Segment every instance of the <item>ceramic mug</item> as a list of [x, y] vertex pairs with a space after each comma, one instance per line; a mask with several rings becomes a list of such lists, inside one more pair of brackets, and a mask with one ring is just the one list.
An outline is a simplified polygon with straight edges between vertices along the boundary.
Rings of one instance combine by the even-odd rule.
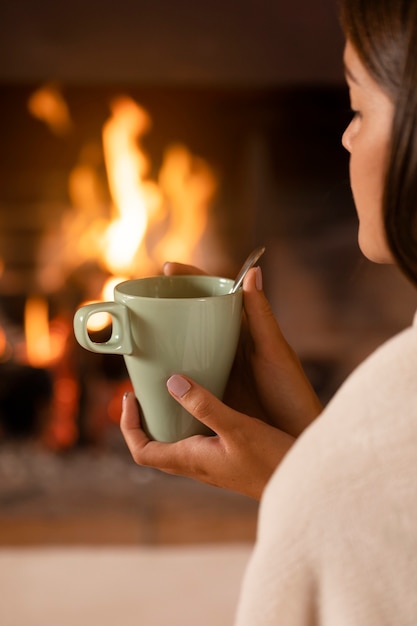
[[[150, 438], [160, 441], [172, 442], [197, 434], [210, 434], [211, 431], [188, 413], [171, 397], [166, 387], [167, 379], [174, 373], [187, 375], [221, 398], [224, 392], [236, 351], [240, 330], [242, 307], [242, 290], [231, 295], [233, 280], [219, 277], [182, 275], [178, 276], [161, 276], [130, 280], [115, 286], [113, 302], [94, 303], [80, 307], [75, 313], [74, 322], [75, 336], [80, 345], [93, 352], [123, 355], [133, 388], [141, 406], [143, 428]], [[89, 317], [102, 311], [110, 314], [112, 321], [112, 334], [108, 341], [101, 343], [93, 342], [87, 329]]]

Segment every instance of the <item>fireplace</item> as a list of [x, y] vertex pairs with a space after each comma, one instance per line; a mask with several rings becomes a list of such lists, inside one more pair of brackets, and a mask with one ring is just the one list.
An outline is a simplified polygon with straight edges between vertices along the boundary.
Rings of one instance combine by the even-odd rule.
[[[177, 18], [185, 18], [175, 30], [166, 22], [150, 37], [143, 19], [157, 19], [137, 3], [113, 19], [105, 2], [96, 30], [87, 28], [97, 18], [87, 10], [82, 26], [71, 16], [64, 18], [45, 3], [35, 15], [29, 7], [25, 22], [14, 5], [7, 9], [5, 45], [13, 48], [9, 65], [0, 68], [1, 135], [0, 172], [0, 348], [2, 427], [6, 436], [40, 434], [47, 445], [61, 449], [84, 443], [98, 444], [109, 425], [118, 421], [121, 395], [128, 384], [122, 359], [85, 353], [75, 344], [70, 323], [75, 308], [84, 301], [108, 298], [111, 281], [159, 272], [164, 260], [180, 260], [202, 266], [209, 272], [233, 276], [250, 248], [263, 242], [268, 248], [262, 263], [267, 293], [290, 341], [295, 345], [324, 401], [350, 369], [385, 333], [402, 323], [410, 311], [408, 289], [389, 272], [383, 275], [401, 295], [401, 311], [384, 302], [385, 317], [380, 313], [382, 297], [374, 286], [374, 269], [361, 263], [356, 241], [356, 219], [348, 185], [347, 158], [339, 139], [348, 118], [347, 94], [341, 79], [341, 64], [330, 50], [342, 47], [332, 4], [312, 14], [310, 6], [305, 6], [297, 37], [288, 38], [288, 26], [297, 22], [292, 8], [273, 10], [278, 36], [259, 6], [248, 0], [236, 7], [211, 4], [196, 11], [187, 2], [179, 4]], [[363, 310], [380, 319], [364, 340], [358, 328]], [[78, 46], [57, 36], [64, 26], [77, 35]], [[103, 63], [105, 48], [104, 31], [112, 42], [112, 62]], [[358, 333], [358, 340], [348, 343], [340, 337], [342, 328]], [[188, 25], [188, 44], [177, 42], [185, 21]], [[257, 38], [248, 52], [246, 42], [252, 26]], [[147, 44], [154, 51], [158, 40], [162, 56], [145, 53]], [[160, 14], [175, 21], [168, 4]], [[196, 50], [184, 66], [184, 50]], [[106, 322], [94, 331], [101, 337], [106, 331]], [[216, 32], [214, 15], [225, 21]], [[352, 304], [358, 294], [363, 305]], [[201, 24], [197, 32], [189, 22]], [[207, 30], [200, 28], [207, 16]]]

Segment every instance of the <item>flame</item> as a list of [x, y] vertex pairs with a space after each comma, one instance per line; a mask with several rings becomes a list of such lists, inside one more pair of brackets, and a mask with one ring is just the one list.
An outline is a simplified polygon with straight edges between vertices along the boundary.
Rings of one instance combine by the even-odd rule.
[[[114, 276], [121, 274], [128, 277], [141, 276], [159, 272], [163, 262], [170, 259], [192, 264], [195, 251], [207, 228], [209, 205], [218, 185], [211, 168], [204, 160], [193, 155], [184, 145], [169, 146], [165, 151], [159, 173], [152, 177], [153, 169], [143, 141], [146, 134], [150, 132], [152, 123], [149, 113], [130, 97], [121, 95], [110, 103], [110, 116], [103, 125], [101, 142], [87, 142], [81, 149], [78, 161], [70, 173], [67, 185], [72, 207], [62, 218], [60, 237], [54, 232], [54, 241], [60, 241], [60, 245], [49, 251], [54, 257], [54, 262], [46, 264], [38, 283], [47, 287], [62, 285], [62, 276], [91, 261]], [[69, 131], [73, 125], [68, 105], [58, 87], [52, 84], [46, 84], [33, 92], [28, 101], [28, 108], [33, 116], [45, 122], [53, 132], [61, 135]], [[98, 293], [93, 292], [89, 297], [97, 297]]]
[[62, 135], [67, 133], [71, 129], [72, 125], [68, 107], [64, 98], [56, 86], [50, 85], [46, 85], [36, 90], [30, 97], [28, 103], [29, 110], [32, 115], [47, 124], [51, 131], [58, 135]]
[[148, 131], [151, 122], [148, 113], [128, 97], [123, 97], [112, 102], [112, 116], [103, 127], [103, 147], [109, 187], [113, 199], [116, 215], [106, 232], [104, 257], [108, 266], [114, 273], [128, 272], [135, 257], [143, 242], [151, 214], [156, 214], [160, 205], [160, 193], [156, 184], [147, 179], [149, 171], [149, 161], [141, 148], [140, 139]]
[[[83, 146], [68, 179], [68, 191], [71, 203], [60, 224], [59, 238], [54, 231], [55, 248], [43, 248], [51, 258], [44, 264], [46, 273], [38, 277], [38, 285], [45, 285], [45, 290], [57, 284], [56, 278], [71, 275], [86, 297], [112, 301], [114, 285], [135, 276], [145, 276], [159, 271], [165, 259], [192, 263], [195, 250], [206, 230], [210, 203], [218, 184], [209, 165], [181, 145], [168, 147], [163, 155], [162, 165], [156, 175], [144, 147], [143, 137], [151, 130], [151, 119], [147, 111], [129, 97], [123, 95], [111, 103], [110, 116], [103, 126], [101, 141], [89, 142]], [[24, 319], [25, 333], [25, 361], [34, 367], [48, 367], [53, 374], [54, 396], [51, 411], [53, 417], [47, 434], [48, 445], [64, 448], [76, 442], [79, 389], [70, 359], [64, 358], [69, 332], [68, 324], [50, 321], [47, 301], [40, 297], [29, 297], [26, 302]], [[46, 123], [53, 132], [62, 135], [73, 128], [68, 107], [58, 89], [48, 84], [33, 93], [28, 103], [32, 115]], [[102, 331], [111, 324], [109, 317], [92, 316], [89, 330]], [[110, 418], [118, 422], [121, 386], [109, 404]], [[0, 356], [8, 348], [0, 329]], [[55, 274], [55, 284], [51, 280], [51, 269]], [[103, 287], [104, 277], [109, 275], [109, 279]], [[0, 275], [4, 266], [0, 258]]]
[[108, 279], [105, 284], [103, 288], [102, 293], [103, 298], [107, 301], [111, 301], [115, 298], [113, 298], [114, 289], [116, 285], [124, 281], [128, 280], [127, 276], [120, 276], [114, 277]]
[[89, 145], [82, 151], [79, 162], [70, 174], [69, 191], [74, 209], [67, 217], [65, 228], [71, 242], [69, 257], [78, 261], [95, 259], [102, 263], [113, 277], [121, 274], [126, 278], [158, 272], [166, 259], [191, 263], [194, 251], [206, 229], [210, 202], [215, 192], [217, 184], [214, 174], [204, 160], [191, 154], [184, 145], [169, 146], [164, 152], [162, 165], [155, 180], [151, 175], [151, 163], [143, 145], [143, 138], [151, 130], [151, 119], [147, 111], [129, 97], [123, 95], [111, 102], [111, 115], [104, 125], [102, 133], [102, 154], [111, 201], [110, 215], [106, 215], [104, 190], [100, 177], [101, 158], [96, 146]]
[[33, 296], [26, 300], [24, 316], [24, 324], [26, 344], [26, 352], [27, 362], [34, 367], [46, 367], [57, 361], [62, 355], [64, 351], [67, 335], [63, 328], [58, 324], [52, 326], [49, 322], [49, 315], [47, 302], [43, 297]]
[[8, 347], [6, 335], [2, 327], [0, 325], [0, 360], [1, 362], [4, 358], [7, 352], [7, 347]]
[[212, 172], [203, 159], [195, 157], [182, 145], [176, 145], [167, 149], [159, 177], [160, 186], [170, 206], [169, 228], [166, 235], [160, 240], [155, 250], [155, 257], [160, 264], [169, 259], [185, 263], [191, 260], [190, 253], [201, 238], [206, 228], [208, 219], [207, 214], [207, 207], [216, 189], [216, 181]]

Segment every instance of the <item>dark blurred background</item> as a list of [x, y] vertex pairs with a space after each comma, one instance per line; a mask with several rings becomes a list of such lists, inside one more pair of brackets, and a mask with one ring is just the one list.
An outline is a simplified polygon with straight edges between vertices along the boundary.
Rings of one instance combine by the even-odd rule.
[[247, 0], [236, 0], [203, 2], [156, 0], [152, 2], [143, 0], [103, 1], [98, 5], [77, 0], [59, 5], [47, 0], [36, 1], [25, 0], [18, 2], [1, 4], [0, 19], [2, 25], [0, 77], [6, 83], [59, 80], [69, 83], [97, 84], [101, 83], [247, 86], [253, 87], [304, 84], [341, 83], [340, 53], [343, 41], [338, 25], [336, 0], [320, 0], [313, 5], [307, 0], [295, 0], [290, 3]]

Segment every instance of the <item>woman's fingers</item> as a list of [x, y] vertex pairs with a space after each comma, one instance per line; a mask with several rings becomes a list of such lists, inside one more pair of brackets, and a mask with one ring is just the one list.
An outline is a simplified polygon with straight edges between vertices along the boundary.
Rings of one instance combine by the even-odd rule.
[[143, 451], [150, 442], [149, 438], [144, 431], [141, 426], [139, 405], [133, 393], [128, 391], [123, 399], [122, 411], [120, 425], [121, 430], [127, 445], [134, 459], [139, 463], [145, 465], [145, 459], [142, 457]]
[[184, 264], [175, 262], [166, 262], [163, 267], [163, 274], [168, 276], [175, 275], [183, 275], [187, 274], [194, 275], [204, 275], [207, 273], [202, 270], [191, 265]]
[[162, 443], [149, 440], [141, 428], [138, 404], [132, 393], [128, 394], [124, 401], [121, 422], [121, 428], [128, 447], [135, 461], [140, 465], [152, 466], [166, 472], [189, 477], [205, 483], [228, 489], [259, 499], [265, 485], [276, 466], [292, 445], [293, 438], [277, 429], [268, 425], [261, 421], [236, 412], [222, 403], [206, 390], [189, 379], [175, 375], [169, 380], [170, 394], [197, 418], [218, 433], [216, 437], [198, 435], [173, 443]]
[[[167, 382], [168, 391], [188, 412], [214, 432], [213, 436], [196, 435], [174, 443], [163, 443], [150, 440], [141, 426], [139, 405], [132, 392], [125, 397], [121, 420], [121, 429], [133, 457], [138, 464], [154, 467], [166, 472], [189, 477], [258, 498], [271, 474], [293, 443], [294, 438], [319, 411], [318, 401], [304, 374], [296, 356], [284, 339], [263, 291], [261, 269], [253, 268], [246, 277], [244, 283], [244, 304], [250, 336], [248, 342], [243, 341], [254, 378], [255, 386], [245, 384], [240, 394], [242, 413], [230, 408], [196, 382], [180, 374], [174, 374]], [[164, 268], [165, 275], [203, 272], [193, 267], [169, 262]], [[258, 397], [273, 426], [249, 415], [254, 398], [259, 409]], [[246, 359], [237, 360], [247, 367]], [[243, 380], [247, 380], [247, 372]]]
[[120, 424], [121, 430], [127, 445], [133, 458], [137, 464], [157, 468], [165, 472], [172, 473], [181, 473], [180, 468], [183, 458], [181, 455], [181, 449], [182, 442], [168, 444], [150, 440], [144, 431], [141, 426], [139, 405], [133, 393], [129, 392], [124, 399]]
[[244, 296], [244, 304], [249, 330], [254, 342], [254, 347], [256, 351], [262, 351], [264, 357], [276, 362], [279, 358], [283, 351], [288, 351], [288, 346], [281, 332], [269, 303], [263, 291], [263, 285], [262, 272], [260, 266], [250, 270], [246, 276], [243, 284]]
[[[130, 392], [124, 397], [120, 426], [127, 445], [137, 464], [155, 467], [166, 472], [188, 476], [213, 484], [217, 484], [211, 468], [213, 455], [221, 455], [221, 444], [218, 437], [197, 435], [172, 443], [164, 443], [151, 440], [146, 434], [141, 427], [139, 406], [134, 394]], [[219, 421], [218, 413], [223, 415], [223, 427], [229, 422], [228, 415], [234, 417], [234, 411], [224, 405], [207, 391], [196, 385], [192, 385], [194, 392], [180, 398], [178, 394], [183, 393], [181, 385], [190, 384], [187, 380], [180, 376], [171, 379], [172, 395], [191, 413], [197, 418], [201, 417], [201, 421], [214, 431]]]
[[321, 404], [306, 375], [297, 356], [286, 341], [281, 331], [262, 289], [261, 268], [256, 268], [249, 271], [244, 282], [244, 304], [249, 331], [252, 339], [252, 366], [257, 388], [263, 405], [274, 424], [295, 436], [299, 435], [304, 429], [322, 410]]

